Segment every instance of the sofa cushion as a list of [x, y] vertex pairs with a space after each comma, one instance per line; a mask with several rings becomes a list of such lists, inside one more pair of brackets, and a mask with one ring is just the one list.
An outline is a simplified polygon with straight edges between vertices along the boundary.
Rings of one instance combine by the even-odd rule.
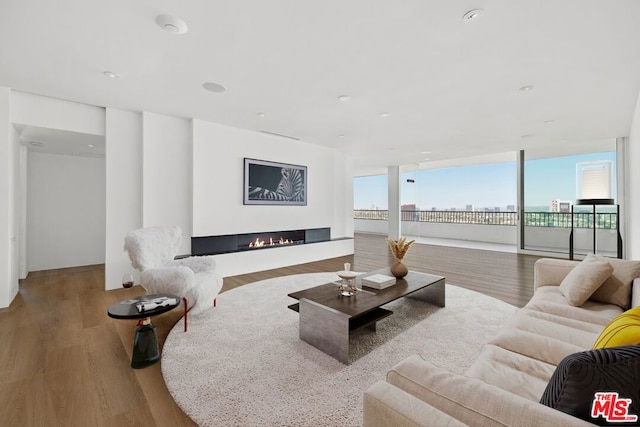
[[636, 345], [640, 344], [640, 307], [635, 307], [621, 314], [611, 321], [604, 329], [596, 340], [593, 346], [594, 349], [600, 348], [621, 346], [628, 345]]
[[562, 281], [559, 287], [561, 292], [572, 306], [581, 306], [611, 275], [613, 268], [607, 261], [590, 261], [588, 262], [582, 262], [572, 269], [566, 277]]
[[[628, 412], [623, 414], [637, 417], [640, 413], [640, 346], [625, 346], [585, 351], [569, 355], [558, 365], [541, 398], [540, 403], [584, 420], [602, 425], [606, 425], [608, 421], [604, 415], [609, 412], [607, 408], [614, 409], [614, 404], [621, 399], [632, 399], [628, 403]], [[594, 400], [597, 392], [608, 392], [610, 397], [612, 392], [619, 393], [616, 400], [597, 399], [601, 402], [594, 406]]]
[[561, 293], [558, 286], [545, 286], [537, 289], [530, 301], [526, 304], [525, 308], [555, 315], [598, 325], [605, 326], [614, 318], [624, 311], [618, 306], [613, 304], [606, 304], [588, 300], [580, 307], [575, 307], [568, 304], [565, 297]]
[[569, 354], [589, 349], [602, 329], [602, 326], [538, 312], [526, 309], [520, 309], [516, 314], [489, 343], [503, 348], [556, 366], [561, 360]]
[[[387, 373], [387, 382], [410, 394], [465, 424], [480, 427], [488, 427], [522, 425], [537, 426], [586, 426], [590, 424], [540, 404], [537, 397], [534, 402], [506, 391], [503, 387], [492, 385], [480, 380], [452, 373], [436, 366], [415, 355], [407, 358], [396, 365]], [[421, 425], [439, 425], [425, 417]]]
[[465, 426], [467, 425], [399, 388], [384, 381], [379, 381], [368, 388], [365, 392], [363, 400], [363, 427], [385, 427], [389, 426], [400, 427], [419, 427], [424, 425], [427, 419], [430, 425], [446, 427], [453, 426]]
[[477, 358], [465, 373], [466, 376], [478, 379], [484, 382], [518, 395], [537, 403], [555, 369], [555, 365], [549, 364], [536, 359], [489, 344], [485, 344]]
[[[517, 312], [530, 318], [531, 322], [535, 322], [539, 319], [548, 321], [558, 325], [567, 326], [577, 330], [588, 332], [597, 335], [602, 331], [603, 325], [571, 318], [554, 314], [523, 308]], [[586, 346], [583, 350], [588, 348]]]
[[624, 309], [629, 309], [631, 302], [631, 289], [632, 283], [635, 278], [640, 277], [640, 261], [633, 261], [610, 258], [589, 254], [584, 261], [591, 262], [605, 261], [610, 263], [613, 268], [612, 274], [593, 294], [590, 298], [592, 300], [617, 305]]

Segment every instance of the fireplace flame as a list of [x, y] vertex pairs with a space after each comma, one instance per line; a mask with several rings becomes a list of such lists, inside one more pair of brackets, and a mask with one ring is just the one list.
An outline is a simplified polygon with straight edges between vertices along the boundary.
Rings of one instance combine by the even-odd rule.
[[267, 246], [273, 246], [288, 245], [294, 243], [291, 240], [280, 237], [280, 239], [275, 242], [273, 238], [269, 238], [268, 244], [265, 240], [263, 240], [259, 237], [254, 241], [249, 243], [249, 248], [261, 248]]

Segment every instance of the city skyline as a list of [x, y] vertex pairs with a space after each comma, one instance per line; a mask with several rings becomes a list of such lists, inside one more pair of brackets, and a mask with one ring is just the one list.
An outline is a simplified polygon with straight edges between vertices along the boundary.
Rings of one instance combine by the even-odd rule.
[[[516, 177], [517, 171], [516, 162], [506, 162], [493, 164], [422, 170], [403, 173], [401, 177], [401, 205], [415, 204], [419, 210], [466, 210], [467, 205], [472, 205], [477, 210], [499, 207], [503, 209], [510, 205], [517, 206]], [[576, 164], [583, 162], [611, 160], [615, 166], [615, 152], [602, 152], [579, 155], [525, 161], [525, 207], [550, 208], [552, 200], [556, 199], [572, 201], [576, 200]], [[354, 178], [354, 209], [371, 209], [375, 207], [382, 210], [388, 209], [387, 196], [387, 175]]]

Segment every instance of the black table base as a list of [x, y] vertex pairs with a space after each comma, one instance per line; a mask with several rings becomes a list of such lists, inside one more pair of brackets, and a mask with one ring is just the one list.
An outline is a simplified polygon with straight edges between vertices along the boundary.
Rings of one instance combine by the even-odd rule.
[[151, 365], [160, 360], [160, 354], [156, 331], [156, 327], [150, 323], [145, 323], [137, 328], [135, 332], [131, 365], [132, 368], [137, 369], [144, 368]]

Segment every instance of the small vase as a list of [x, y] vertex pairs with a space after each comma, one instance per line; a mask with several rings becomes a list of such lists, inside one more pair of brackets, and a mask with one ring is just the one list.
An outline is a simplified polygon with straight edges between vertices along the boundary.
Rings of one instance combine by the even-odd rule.
[[408, 270], [407, 266], [400, 261], [398, 261], [391, 265], [390, 270], [391, 274], [397, 278], [402, 278], [408, 274]]

